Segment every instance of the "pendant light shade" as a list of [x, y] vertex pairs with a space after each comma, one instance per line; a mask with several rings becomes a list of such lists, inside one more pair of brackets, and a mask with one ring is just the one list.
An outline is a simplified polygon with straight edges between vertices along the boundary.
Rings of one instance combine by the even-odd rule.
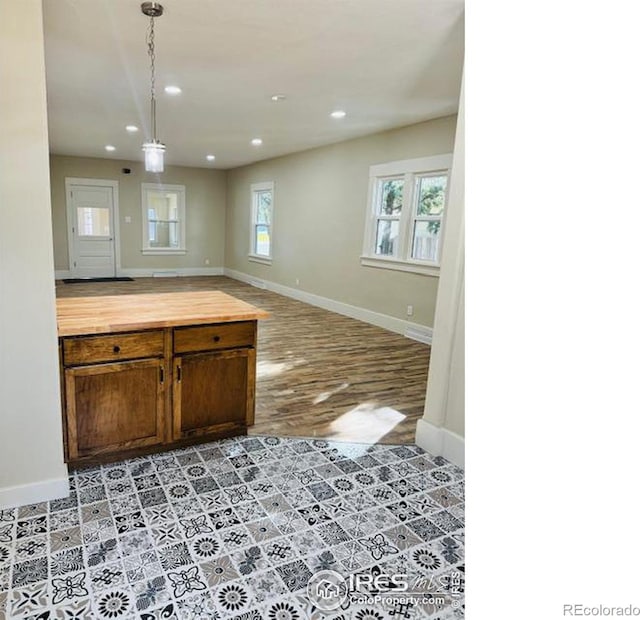
[[145, 155], [145, 170], [149, 172], [164, 172], [164, 153], [166, 148], [164, 144], [156, 141], [151, 141], [143, 144], [142, 148]]
[[164, 10], [161, 4], [154, 2], [144, 2], [141, 6], [142, 13], [150, 18], [150, 25], [147, 39], [148, 53], [150, 59], [151, 79], [151, 113], [152, 139], [145, 142], [142, 146], [145, 156], [145, 170], [148, 172], [164, 172], [164, 154], [166, 149], [165, 145], [158, 140], [156, 134], [156, 112], [155, 87], [155, 18], [161, 16]]

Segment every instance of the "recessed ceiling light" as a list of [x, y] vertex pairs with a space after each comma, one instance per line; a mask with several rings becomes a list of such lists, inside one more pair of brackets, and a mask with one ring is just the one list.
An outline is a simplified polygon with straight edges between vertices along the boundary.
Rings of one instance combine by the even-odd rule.
[[210, 154], [206, 156], [206, 159], [209, 161], [214, 161], [215, 159], [215, 155]]
[[263, 143], [262, 139], [258, 138], [255, 138], [251, 140], [251, 144], [255, 146], [259, 146]]
[[169, 85], [164, 88], [165, 93], [169, 94], [170, 95], [177, 95], [181, 93], [182, 91], [180, 87], [173, 85]]
[[138, 132], [139, 128], [137, 126], [133, 125], [127, 125], [125, 128], [127, 132], [132, 133]]
[[279, 102], [285, 100], [286, 98], [286, 96], [282, 94], [275, 94], [271, 96], [271, 100], [275, 102]]
[[341, 119], [345, 117], [346, 116], [346, 112], [342, 110], [336, 110], [332, 112], [331, 112], [330, 116], [335, 119]]
[[111, 152], [116, 150], [116, 147], [112, 145], [106, 145], [105, 148], [105, 150]]

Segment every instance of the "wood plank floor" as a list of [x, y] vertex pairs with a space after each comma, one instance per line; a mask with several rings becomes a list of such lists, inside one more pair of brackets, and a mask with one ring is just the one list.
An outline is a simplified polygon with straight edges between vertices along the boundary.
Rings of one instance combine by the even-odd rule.
[[416, 422], [423, 412], [430, 347], [399, 335], [310, 305], [221, 276], [215, 277], [139, 278], [132, 282], [66, 284], [56, 281], [56, 295], [62, 297], [204, 290], [220, 290], [270, 312], [273, 318], [259, 322], [258, 353], [258, 374], [256, 400], [256, 423], [248, 434], [329, 438], [353, 442], [414, 443]]

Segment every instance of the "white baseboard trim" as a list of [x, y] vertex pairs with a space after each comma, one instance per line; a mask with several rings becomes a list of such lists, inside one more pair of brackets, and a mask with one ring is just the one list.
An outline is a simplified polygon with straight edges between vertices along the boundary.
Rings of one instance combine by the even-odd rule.
[[427, 344], [432, 344], [433, 329], [428, 327], [409, 323], [410, 327], [406, 328], [403, 335], [411, 339]]
[[431, 344], [432, 336], [432, 329], [428, 327], [334, 300], [265, 280], [232, 269], [224, 268], [224, 275], [249, 284], [255, 287], [264, 289], [352, 318], [377, 326], [427, 344]]
[[[173, 269], [169, 268], [159, 268], [155, 269], [143, 268], [123, 268], [117, 270], [117, 277], [173, 277], [196, 276], [219, 276], [224, 275], [224, 267], [189, 267], [187, 268], [177, 268]], [[73, 277], [69, 270], [55, 270], [55, 279], [59, 280]]]
[[68, 477], [63, 478], [53, 479], [31, 484], [22, 485], [0, 489], [0, 509], [5, 509], [37, 503], [62, 498], [69, 496], [70, 491]]
[[160, 268], [152, 269], [130, 268], [123, 268], [119, 270], [118, 276], [141, 277], [174, 277], [197, 276], [219, 276], [224, 275], [224, 267], [188, 267], [186, 268]]
[[465, 441], [463, 437], [444, 428], [438, 427], [423, 419], [417, 421], [415, 444], [422, 448], [426, 451], [436, 456], [441, 456], [452, 462], [456, 465], [464, 468], [465, 458]]

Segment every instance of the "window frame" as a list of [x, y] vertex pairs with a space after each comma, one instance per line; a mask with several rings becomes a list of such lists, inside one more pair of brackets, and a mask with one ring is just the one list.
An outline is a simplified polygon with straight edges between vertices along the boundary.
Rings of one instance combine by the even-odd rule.
[[[408, 258], [426, 264], [439, 266], [442, 249], [442, 241], [444, 229], [444, 224], [449, 188], [449, 177], [448, 170], [444, 175], [442, 171], [433, 171], [426, 173], [418, 173], [414, 174], [414, 192], [417, 192], [419, 186], [422, 179], [445, 176], [447, 180], [444, 199], [444, 204], [440, 215], [418, 215], [419, 198], [419, 194], [414, 194], [411, 219], [409, 232], [410, 236], [408, 241], [409, 245], [407, 248]], [[420, 222], [440, 222], [440, 232], [438, 238], [438, 251], [435, 262], [422, 259], [418, 259], [413, 256], [414, 252], [415, 234], [416, 225]]]
[[[404, 185], [406, 181], [405, 175], [386, 175], [377, 177], [374, 183], [373, 192], [373, 201], [372, 208], [374, 212], [373, 232], [373, 254], [376, 256], [382, 256], [375, 253], [377, 242], [378, 229], [380, 222], [398, 222], [398, 242], [395, 248], [396, 252], [390, 257], [396, 259], [397, 253], [401, 245], [402, 229], [402, 211], [404, 208]], [[378, 211], [378, 207], [381, 203], [382, 199], [381, 195], [384, 191], [384, 183], [397, 180], [403, 180], [403, 191], [402, 195], [403, 201], [401, 211], [398, 215], [390, 214], [385, 214]], [[387, 257], [390, 255], [383, 255]]]
[[[263, 181], [265, 182], [253, 183], [250, 186], [250, 203], [249, 250], [248, 257], [250, 261], [268, 265], [272, 265], [273, 255], [273, 233], [275, 197], [273, 181]], [[257, 241], [256, 229], [258, 225], [266, 226], [257, 222], [258, 208], [258, 200], [259, 194], [268, 190], [271, 194], [270, 217], [270, 223], [266, 225], [269, 229], [269, 255], [259, 254], [256, 247]]]
[[[184, 185], [179, 185], [159, 183], [141, 183], [142, 234], [142, 254], [147, 255], [182, 255], [186, 254], [186, 188]], [[148, 193], [152, 191], [157, 192], [173, 192], [177, 193], [178, 211], [179, 236], [178, 234], [179, 247], [173, 248], [161, 248], [150, 246], [148, 210], [149, 210], [148, 199]]]
[[[426, 275], [439, 276], [448, 200], [452, 159], [452, 153], [435, 156], [396, 161], [370, 166], [367, 209], [361, 265], [370, 267], [404, 271]], [[412, 258], [415, 224], [420, 221], [433, 219], [433, 216], [419, 216], [417, 212], [418, 205], [417, 182], [421, 176], [447, 176], [447, 186], [445, 192], [445, 204], [442, 216], [438, 217], [441, 221], [439, 237], [438, 255], [435, 261]], [[390, 216], [382, 216], [378, 211], [381, 190], [383, 181], [404, 178], [402, 207], [399, 218], [399, 230], [394, 256], [375, 254], [376, 248], [378, 222], [382, 219], [398, 219]]]

